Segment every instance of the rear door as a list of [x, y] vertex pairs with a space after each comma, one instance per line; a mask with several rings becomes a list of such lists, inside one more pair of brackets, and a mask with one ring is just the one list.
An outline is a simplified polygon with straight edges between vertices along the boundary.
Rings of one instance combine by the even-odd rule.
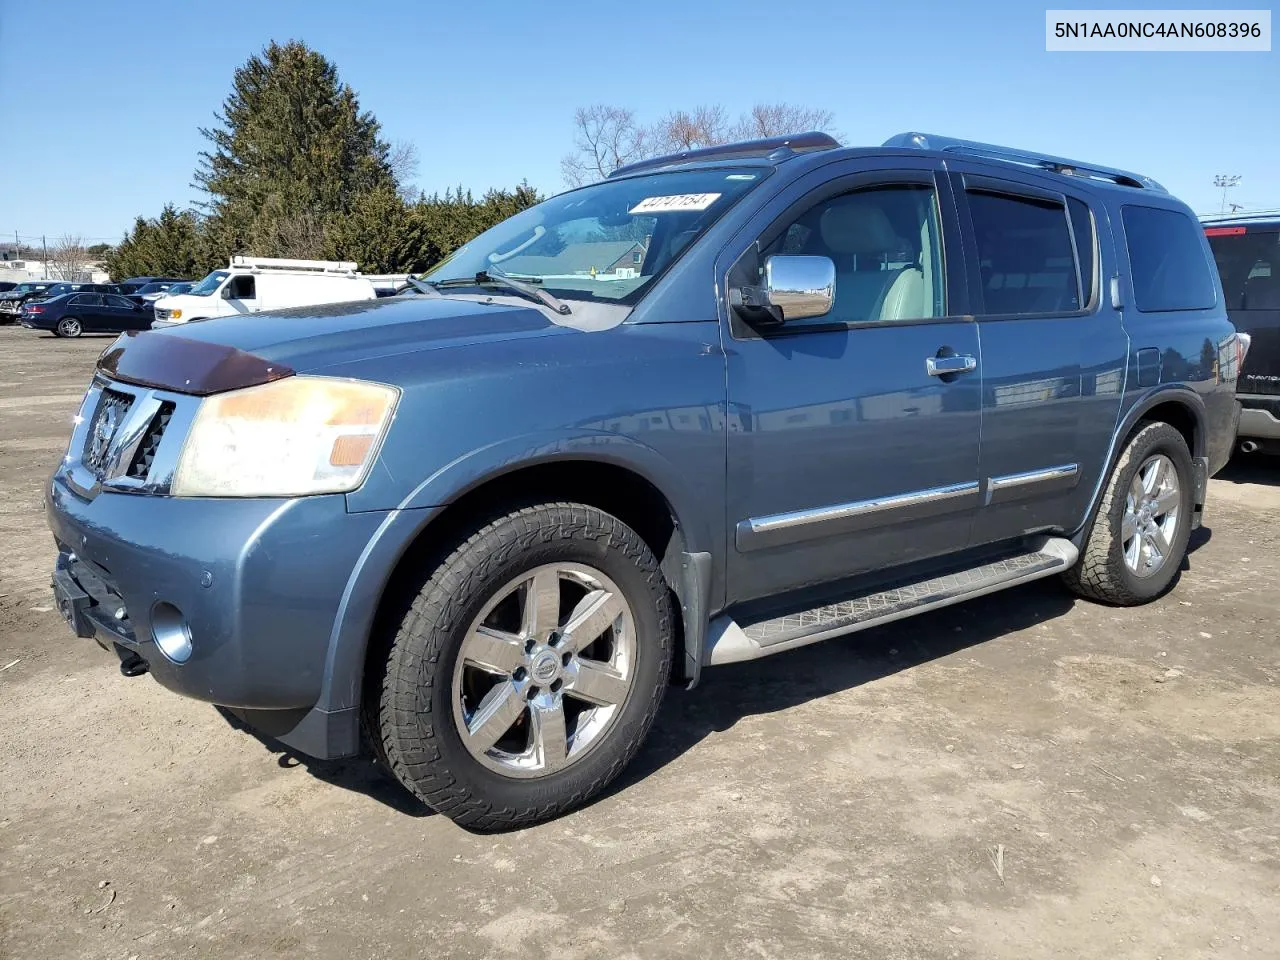
[[1120, 316], [1102, 295], [1101, 264], [1115, 262], [1105, 206], [1092, 202], [1090, 193], [1011, 174], [991, 175], [990, 168], [961, 162], [952, 176], [965, 237], [972, 311], [978, 318], [983, 367], [981, 474], [984, 504], [975, 522], [974, 543], [991, 543], [1042, 530], [1075, 528], [1104, 466], [1122, 399], [1128, 342]]
[[81, 321], [82, 329], [88, 332], [99, 331], [108, 328], [109, 321], [104, 314], [103, 296], [99, 294], [87, 293], [80, 293], [73, 296], [68, 304], [67, 315], [75, 316]]

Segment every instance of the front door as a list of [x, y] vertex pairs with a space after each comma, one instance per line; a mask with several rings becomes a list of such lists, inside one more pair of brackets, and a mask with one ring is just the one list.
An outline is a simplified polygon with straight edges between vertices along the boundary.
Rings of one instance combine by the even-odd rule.
[[978, 471], [981, 380], [978, 333], [971, 318], [948, 315], [954, 286], [961, 278], [953, 203], [946, 185], [929, 162], [902, 160], [905, 169], [859, 173], [834, 180], [826, 174], [775, 215], [729, 271], [727, 284], [753, 283], [771, 253], [829, 256], [836, 263], [835, 305], [825, 317], [783, 324], [777, 330], [748, 328], [731, 310], [727, 337], [729, 421], [728, 452], [729, 602], [765, 596], [965, 548], [979, 497]]
[[122, 296], [114, 294], [107, 294], [103, 297], [105, 306], [104, 312], [109, 325], [103, 328], [115, 331], [144, 330], [149, 328], [151, 311]]

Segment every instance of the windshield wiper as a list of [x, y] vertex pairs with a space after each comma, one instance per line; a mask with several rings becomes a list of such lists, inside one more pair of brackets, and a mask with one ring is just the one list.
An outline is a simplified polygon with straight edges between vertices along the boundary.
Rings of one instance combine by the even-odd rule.
[[496, 269], [492, 268], [487, 271], [477, 272], [473, 278], [456, 278], [437, 282], [435, 286], [440, 287], [463, 284], [489, 284], [507, 287], [532, 299], [537, 300], [563, 316], [572, 313], [569, 305], [536, 286], [541, 280], [531, 281], [512, 277]]
[[417, 292], [432, 296], [439, 297], [441, 295], [435, 284], [409, 276], [406, 278], [408, 285], [412, 286]]

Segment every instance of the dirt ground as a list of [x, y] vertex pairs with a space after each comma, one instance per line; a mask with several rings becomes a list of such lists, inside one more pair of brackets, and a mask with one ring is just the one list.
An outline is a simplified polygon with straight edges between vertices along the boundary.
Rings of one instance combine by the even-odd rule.
[[1280, 957], [1280, 597], [1280, 463], [1238, 462], [1211, 485], [1211, 503], [1178, 587], [1142, 610], [1113, 610], [1074, 600], [1047, 581], [847, 639], [708, 673], [700, 690], [670, 692], [650, 741], [619, 784], [591, 807], [539, 828], [497, 837], [475, 836], [418, 806], [366, 761], [320, 763], [298, 758], [229, 725], [212, 707], [169, 694], [148, 678], [124, 679], [111, 656], [72, 636], [50, 604], [51, 548], [40, 497], [96, 357], [111, 338], [62, 341], [7, 326], [0, 330], [0, 957], [117, 958], [592, 957], [1157, 958]]

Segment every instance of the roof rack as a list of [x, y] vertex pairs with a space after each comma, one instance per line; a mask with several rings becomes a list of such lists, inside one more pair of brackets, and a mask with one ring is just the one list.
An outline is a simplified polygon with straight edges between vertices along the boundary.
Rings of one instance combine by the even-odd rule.
[[838, 148], [841, 144], [828, 134], [817, 131], [807, 132], [725, 144], [679, 152], [627, 164], [613, 171], [607, 179], [613, 178], [648, 169], [653, 169], [679, 163], [761, 157], [771, 160], [779, 161], [795, 154]]
[[283, 270], [306, 271], [317, 273], [339, 273], [346, 274], [353, 273], [359, 268], [355, 261], [327, 261], [300, 259], [276, 258], [236, 255], [231, 258], [231, 266], [255, 271], [266, 270]]
[[983, 143], [914, 132], [895, 135], [884, 142], [884, 147], [901, 147], [951, 152], [1020, 164], [1065, 175], [1081, 176], [1109, 181], [1121, 185], [1166, 193], [1165, 188], [1152, 179], [1143, 175], [1118, 169], [1080, 162], [1064, 158]]

